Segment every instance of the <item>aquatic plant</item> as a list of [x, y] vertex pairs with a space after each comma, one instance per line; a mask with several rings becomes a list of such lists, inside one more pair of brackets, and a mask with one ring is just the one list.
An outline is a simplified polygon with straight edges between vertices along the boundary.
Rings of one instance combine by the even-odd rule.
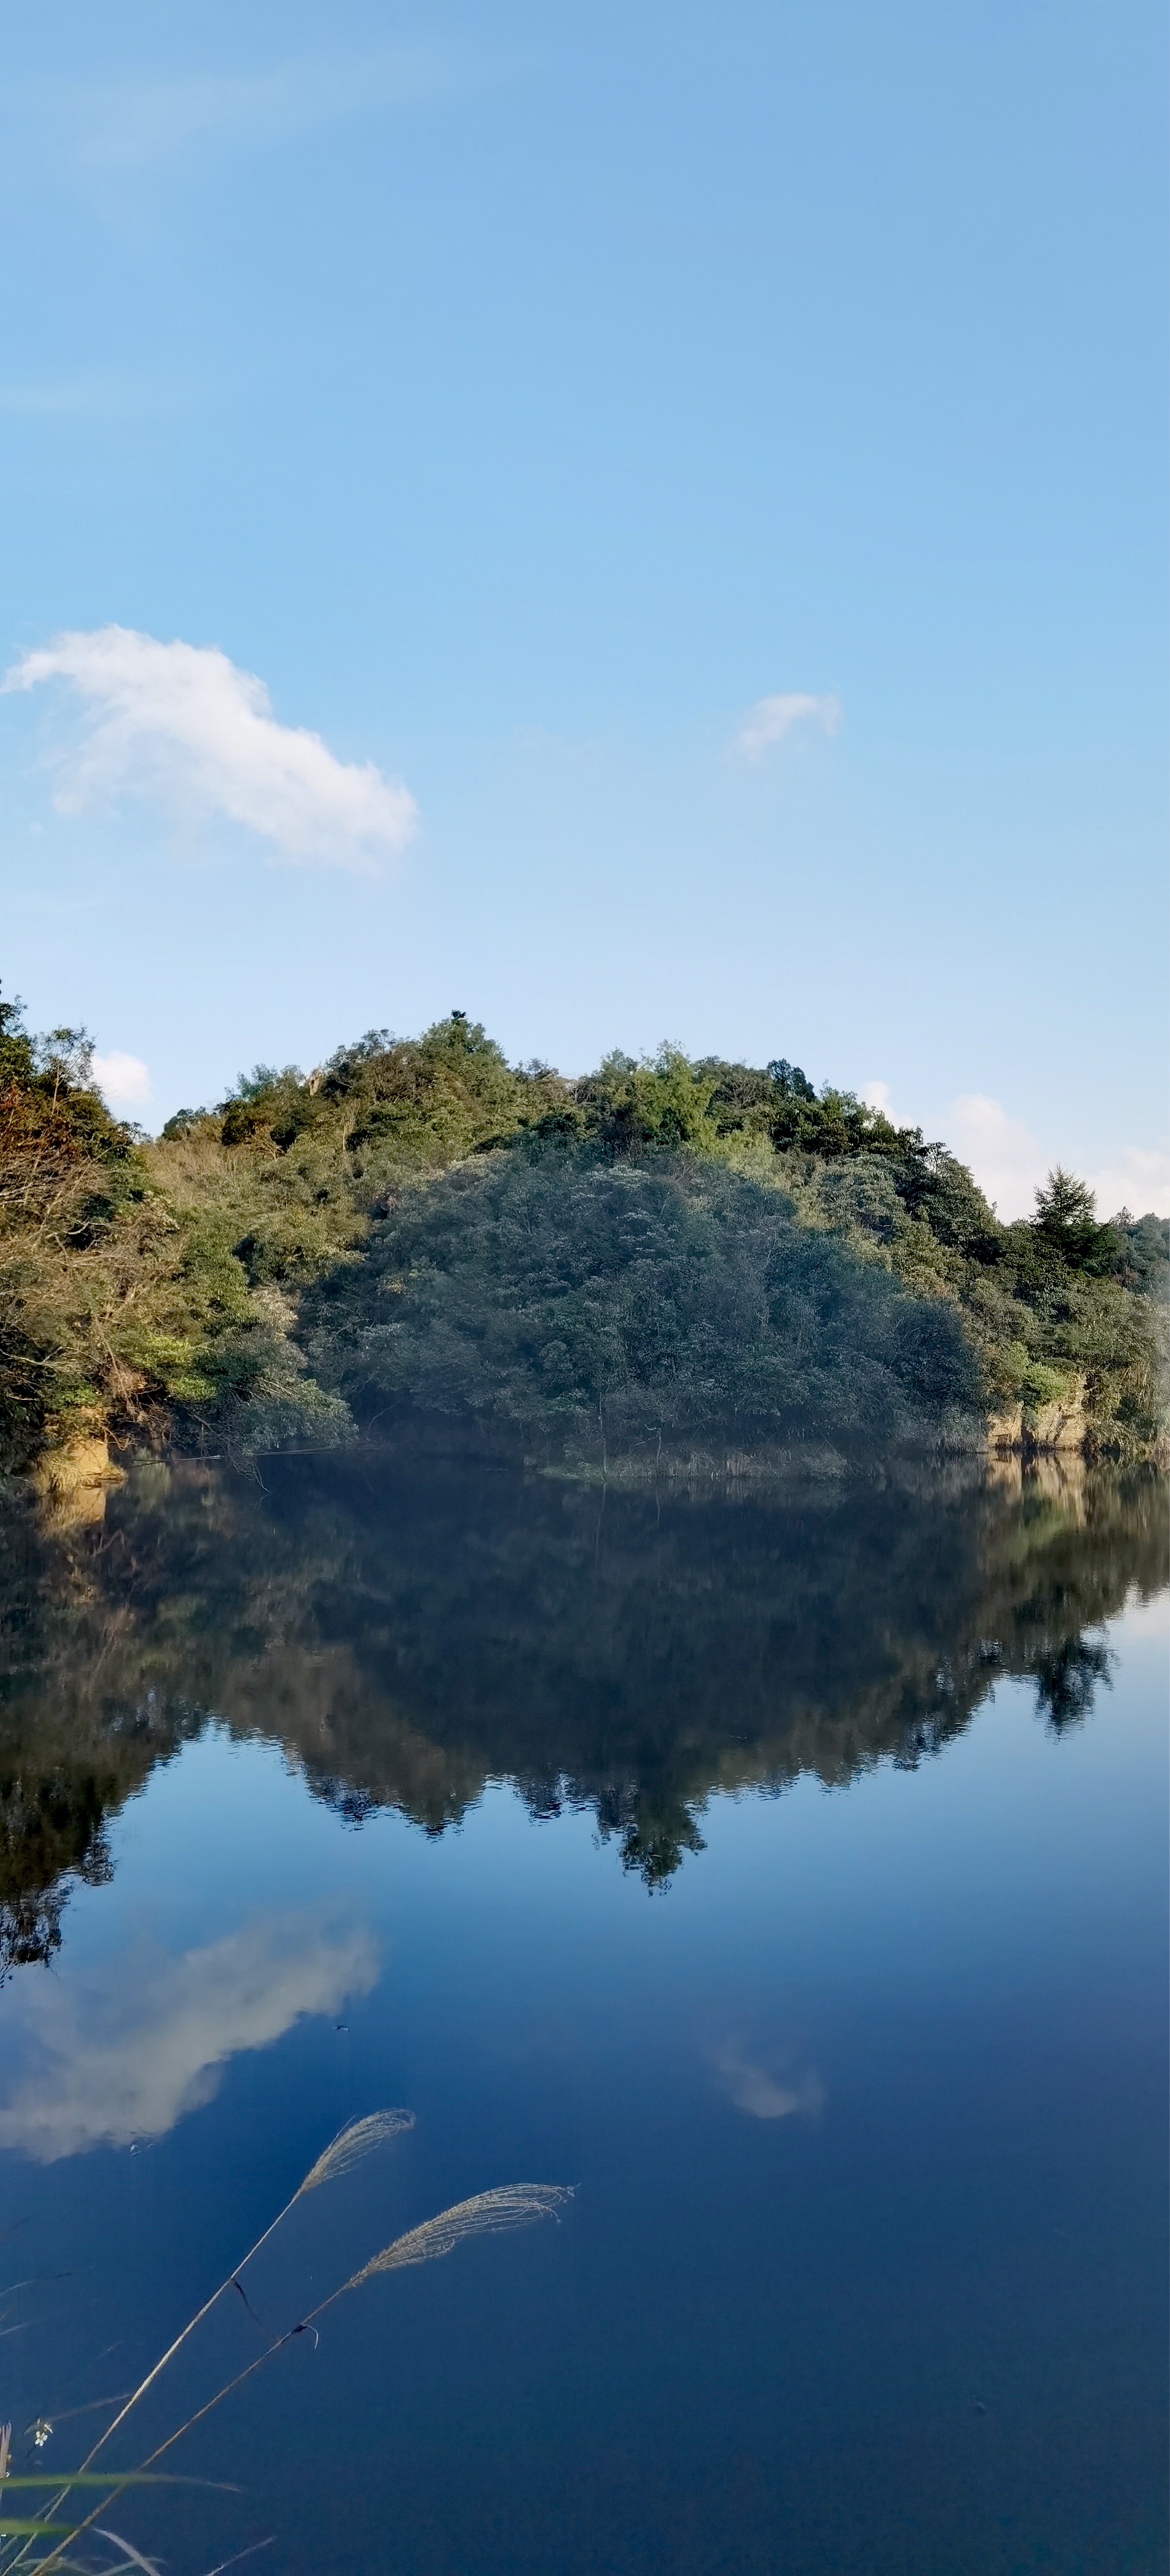
[[[135, 2543], [97, 2520], [125, 2494], [140, 2487], [180, 2483], [211, 2487], [215, 2481], [180, 2479], [155, 2467], [181, 2439], [290, 2343], [309, 2333], [316, 2339], [317, 2321], [343, 2297], [384, 2273], [442, 2258], [472, 2236], [509, 2232], [559, 2211], [572, 2194], [572, 2186], [520, 2183], [488, 2189], [446, 2209], [394, 2239], [285, 2330], [272, 2336], [264, 2351], [191, 2412], [135, 2467], [97, 2471], [92, 2463], [225, 2293], [236, 2288], [254, 2317], [239, 2277], [303, 2196], [348, 2174], [373, 2150], [414, 2125], [411, 2111], [379, 2110], [347, 2124], [314, 2161], [288, 2201], [241, 2260], [194, 2313], [128, 2397], [75, 2471], [11, 2472], [11, 2425], [0, 2426], [0, 2570], [3, 2576], [93, 2575], [73, 2553], [87, 2533], [106, 2541], [118, 2552], [108, 2576], [136, 2567], [159, 2576], [158, 2566]], [[51, 2502], [39, 2513], [6, 2512], [8, 2494], [55, 2488]], [[66, 2519], [74, 2495], [98, 2489], [98, 2500], [76, 2520]], [[239, 2552], [207, 2573], [213, 2576], [271, 2542], [265, 2541]]]
[[82, 2466], [86, 2470], [209, 2312], [230, 2288], [240, 2289], [240, 2276], [303, 2195], [351, 2171], [371, 2150], [414, 2125], [414, 2115], [406, 2109], [381, 2110], [347, 2124], [319, 2156], [288, 2201], [243, 2258], [210, 2295], [152, 2367], [93, 2446]]

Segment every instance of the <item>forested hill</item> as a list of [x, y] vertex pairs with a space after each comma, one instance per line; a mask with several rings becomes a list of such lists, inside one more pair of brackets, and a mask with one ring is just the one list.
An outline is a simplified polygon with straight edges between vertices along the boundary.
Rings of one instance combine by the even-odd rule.
[[1124, 1456], [1158, 1448], [1170, 1246], [1168, 1221], [1121, 1213], [1100, 1223], [1088, 1190], [1065, 1172], [1052, 1173], [1031, 1220], [1004, 1226], [954, 1155], [779, 1057], [761, 1069], [662, 1049], [652, 1062], [617, 1053], [573, 1081], [538, 1063], [512, 1068], [482, 1028], [458, 1012], [412, 1041], [375, 1030], [310, 1074], [259, 1066], [214, 1108], [182, 1111], [152, 1143], [111, 1119], [93, 1087], [87, 1041], [69, 1029], [33, 1041], [13, 1006], [0, 1003], [0, 1431], [9, 1468], [89, 1434], [241, 1451], [346, 1440], [363, 1426], [438, 1420], [547, 1463], [698, 1457], [740, 1464], [801, 1443], [843, 1454], [902, 1442], [971, 1445], [991, 1414], [1007, 1439], [1061, 1437]]

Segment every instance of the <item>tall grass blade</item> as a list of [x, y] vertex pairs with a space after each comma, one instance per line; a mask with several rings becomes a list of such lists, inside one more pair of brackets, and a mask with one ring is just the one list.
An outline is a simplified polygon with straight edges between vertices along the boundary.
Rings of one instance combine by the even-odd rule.
[[[208, 2480], [171, 2473], [151, 2473], [145, 2470], [96, 2472], [80, 2471], [71, 2474], [57, 2469], [40, 2473], [23, 2473], [7, 2476], [4, 2481], [4, 2493], [16, 2489], [54, 2486], [65, 2492], [78, 2487], [107, 2488], [141, 2484], [179, 2483], [200, 2486], [219, 2493], [237, 2493], [241, 2491], [234, 2483]], [[0, 2503], [0, 2521], [4, 2510]]]
[[315, 2327], [315, 2321], [338, 2300], [379, 2273], [439, 2258], [472, 2234], [508, 2231], [544, 2216], [554, 2216], [573, 2195], [573, 2186], [521, 2184], [498, 2187], [455, 2205], [397, 2239], [329, 2295], [225, 2385], [149, 2455], [144, 2465], [147, 2469], [190, 2429], [257, 2371], [278, 2350]]
[[207, 2576], [225, 2576], [226, 2570], [237, 2565], [244, 2559], [274, 2544], [275, 2535], [271, 2535], [250, 2545], [235, 2554], [227, 2560], [219, 2562], [215, 2568], [207, 2572]]
[[[573, 2186], [520, 2183], [474, 2195], [393, 2241], [230, 2380], [160, 2443], [141, 2466], [149, 2471], [162, 2456], [288, 2343], [312, 2329], [317, 2318], [346, 2294], [378, 2274], [442, 2257], [465, 2239], [478, 2234], [509, 2231], [546, 2216], [556, 2216], [562, 2206], [575, 2195]], [[59, 2548], [38, 2564], [42, 2575], [64, 2563]], [[72, 2533], [74, 2539], [96, 2523], [97, 2504]], [[349, 2133], [343, 2132], [335, 2145], [340, 2145]]]
[[147, 2576], [161, 2576], [157, 2561], [150, 2561], [122, 2536], [99, 2526], [94, 2526], [97, 2535], [111, 2542], [123, 2551], [123, 2565], [134, 2566], [145, 2571]]
[[347, 2124], [330, 2143], [308, 2171], [290, 2199], [244, 2257], [191, 2318], [131, 2394], [92, 2447], [81, 2467], [88, 2467], [222, 2295], [233, 2284], [304, 2193], [351, 2170], [367, 2153], [414, 2124], [414, 2113], [401, 2108], [380, 2110]]
[[44, 2537], [60, 2534], [73, 2534], [75, 2527], [66, 2521], [44, 2519], [40, 2517], [15, 2517], [0, 2511], [0, 2540], [20, 2536], [31, 2536]]

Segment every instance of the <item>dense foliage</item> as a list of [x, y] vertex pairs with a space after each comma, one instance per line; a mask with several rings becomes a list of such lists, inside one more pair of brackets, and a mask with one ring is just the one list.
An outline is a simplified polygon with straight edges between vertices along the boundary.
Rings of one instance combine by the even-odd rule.
[[481, 1028], [457, 1012], [411, 1042], [375, 1030], [310, 1075], [258, 1065], [215, 1110], [182, 1111], [153, 1144], [110, 1118], [93, 1086], [85, 1034], [67, 1030], [34, 1042], [10, 1003], [0, 1007], [0, 1442], [9, 1465], [106, 1425], [190, 1446], [258, 1448], [346, 1439], [357, 1419], [405, 1406], [507, 1430], [539, 1454], [669, 1444], [740, 1449], [794, 1436], [831, 1442], [953, 1436], [988, 1408], [1016, 1435], [1042, 1437], [1054, 1411], [1098, 1445], [1131, 1455], [1157, 1444], [1170, 1225], [1152, 1217], [1100, 1224], [1082, 1183], [1055, 1172], [1030, 1222], [1004, 1226], [954, 1156], [779, 1057], [762, 1069], [663, 1050], [650, 1062], [618, 1053], [575, 1082], [538, 1063], [514, 1069]]
[[110, 1116], [91, 1082], [92, 1051], [84, 1033], [61, 1027], [39, 1042], [26, 1035], [17, 1006], [0, 1001], [0, 1462], [24, 1459], [54, 1419], [126, 1400], [135, 1382], [118, 1345], [157, 1232], [173, 1230], [172, 1221], [151, 1197], [146, 1166], [128, 1131]]
[[739, 1452], [809, 1434], [843, 1444], [957, 1433], [979, 1409], [978, 1371], [955, 1309], [939, 1300], [907, 1297], [892, 1274], [859, 1261], [826, 1232], [800, 1228], [783, 1194], [709, 1159], [658, 1156], [639, 1163], [535, 1149], [461, 1166], [429, 1188], [407, 1190], [371, 1232], [359, 1270], [341, 1274], [309, 1300], [309, 1350], [315, 1373], [358, 1406], [395, 1396], [427, 1411], [518, 1425], [530, 1445], [569, 1442], [577, 1454], [606, 1461], [610, 1449], [713, 1444]]

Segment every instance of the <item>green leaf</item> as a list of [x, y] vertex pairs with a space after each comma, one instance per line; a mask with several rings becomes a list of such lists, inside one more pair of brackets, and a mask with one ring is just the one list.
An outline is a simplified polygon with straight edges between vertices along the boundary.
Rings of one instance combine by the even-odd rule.
[[238, 2492], [236, 2488], [227, 2484], [174, 2474], [124, 2470], [103, 2472], [81, 2471], [74, 2473], [46, 2470], [40, 2473], [23, 2473], [6, 2476], [1, 2492], [17, 2488], [49, 2486], [62, 2489], [77, 2487], [121, 2487], [144, 2483], [180, 2483], [211, 2487], [223, 2492]]
[[0, 2538], [9, 2538], [14, 2536], [68, 2534], [74, 2531], [76, 2527], [70, 2523], [33, 2517], [17, 2518], [0, 2515]]

